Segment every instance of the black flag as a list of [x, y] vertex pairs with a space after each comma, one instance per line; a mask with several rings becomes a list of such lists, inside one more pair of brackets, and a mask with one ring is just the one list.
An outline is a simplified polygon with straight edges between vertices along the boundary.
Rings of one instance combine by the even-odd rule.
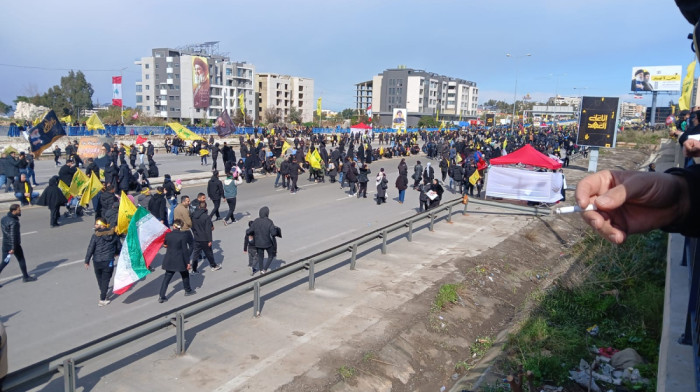
[[43, 151], [61, 137], [67, 135], [61, 123], [52, 109], [44, 117], [41, 122], [40, 122], [28, 131], [28, 139], [30, 143], [30, 147], [31, 151], [35, 157], [39, 157]]

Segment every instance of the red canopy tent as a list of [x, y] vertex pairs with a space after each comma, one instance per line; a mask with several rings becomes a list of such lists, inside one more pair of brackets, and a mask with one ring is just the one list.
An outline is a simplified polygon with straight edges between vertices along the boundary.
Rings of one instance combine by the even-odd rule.
[[365, 123], [362, 123], [358, 124], [351, 126], [351, 129], [372, 129], [372, 126], [364, 124]]
[[538, 151], [527, 143], [525, 146], [504, 156], [489, 160], [491, 165], [498, 165], [521, 164], [544, 168], [551, 169], [558, 169], [562, 167], [561, 163], [557, 162]]

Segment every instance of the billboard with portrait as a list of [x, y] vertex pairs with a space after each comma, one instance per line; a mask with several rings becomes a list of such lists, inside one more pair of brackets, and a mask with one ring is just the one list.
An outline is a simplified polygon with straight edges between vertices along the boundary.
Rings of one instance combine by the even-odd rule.
[[192, 78], [193, 82], [192, 86], [193, 90], [193, 104], [194, 108], [200, 109], [209, 107], [210, 91], [210, 85], [208, 61], [207, 58], [198, 56], [192, 56]]
[[681, 76], [682, 68], [679, 64], [678, 66], [646, 66], [634, 67], [632, 71], [631, 84], [631, 92], [654, 91], [660, 91], [679, 92], [681, 89]]
[[406, 129], [407, 112], [405, 108], [393, 108], [392, 127], [394, 129]]

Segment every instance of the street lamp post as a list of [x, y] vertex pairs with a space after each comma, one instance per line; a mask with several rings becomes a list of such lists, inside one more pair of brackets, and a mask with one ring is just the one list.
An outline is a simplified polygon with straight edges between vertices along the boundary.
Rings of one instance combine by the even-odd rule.
[[514, 58], [516, 61], [516, 67], [515, 82], [514, 95], [513, 112], [511, 122], [511, 132], [514, 132], [514, 126], [516, 110], [517, 94], [518, 71], [518, 59], [532, 56], [529, 53], [524, 55], [518, 56], [514, 56], [507, 52], [506, 56], [510, 58]]

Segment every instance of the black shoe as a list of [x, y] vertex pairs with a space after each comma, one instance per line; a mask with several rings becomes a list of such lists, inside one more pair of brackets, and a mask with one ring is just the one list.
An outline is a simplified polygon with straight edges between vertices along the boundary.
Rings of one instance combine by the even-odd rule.
[[184, 295], [187, 296], [191, 296], [196, 294], [196, 291], [194, 290], [189, 290], [191, 291], [186, 291]]
[[159, 303], [163, 303], [168, 301], [168, 299], [163, 297], [160, 297], [158, 300]]
[[33, 276], [25, 276], [27, 277], [23, 277], [23, 282], [32, 282], [37, 281], [37, 278]]

